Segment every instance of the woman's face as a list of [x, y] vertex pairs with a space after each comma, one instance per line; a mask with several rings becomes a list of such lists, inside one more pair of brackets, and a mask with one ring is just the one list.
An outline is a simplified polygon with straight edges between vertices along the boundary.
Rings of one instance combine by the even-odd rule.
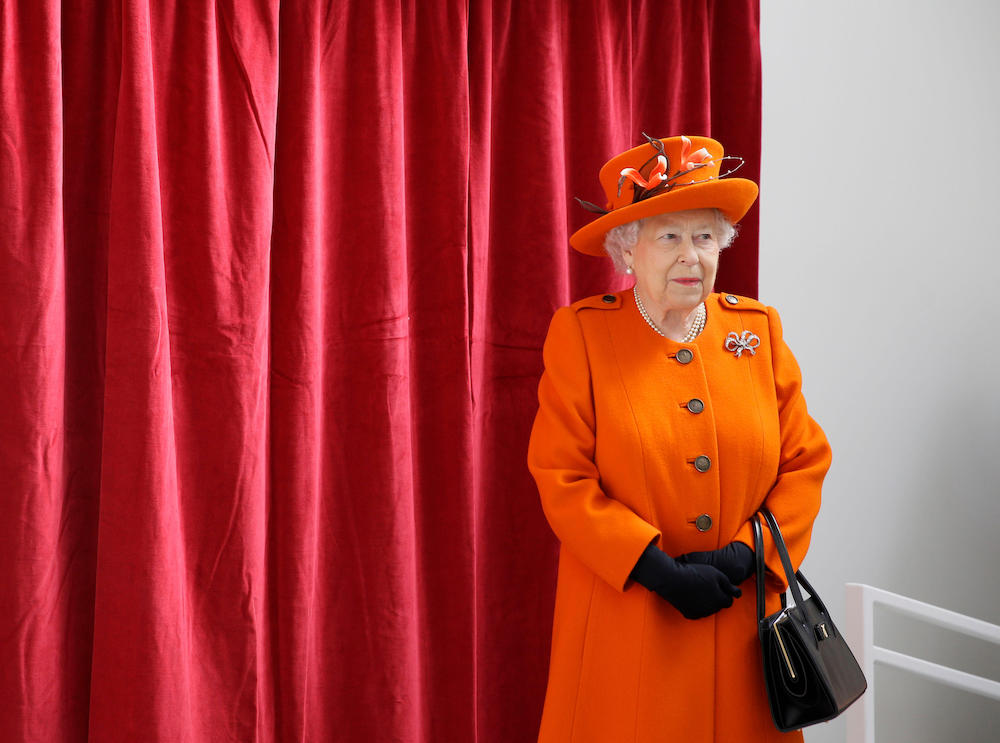
[[648, 218], [640, 225], [637, 242], [633, 250], [624, 252], [625, 263], [633, 268], [639, 289], [645, 299], [654, 303], [663, 311], [693, 309], [713, 291], [718, 264], [720, 234], [715, 212], [711, 209], [698, 209], [656, 215]]

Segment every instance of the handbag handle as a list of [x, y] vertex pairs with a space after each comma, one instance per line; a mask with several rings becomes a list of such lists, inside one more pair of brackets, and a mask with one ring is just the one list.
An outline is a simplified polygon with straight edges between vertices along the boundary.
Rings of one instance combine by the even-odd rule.
[[[789, 554], [778, 525], [772, 513], [765, 507], [761, 506], [759, 512], [764, 518], [770, 531], [783, 567], [788, 584], [796, 605], [801, 605], [803, 602], [795, 571], [792, 566]], [[763, 563], [763, 553], [760, 559]]]
[[[751, 518], [754, 546], [756, 579], [757, 611], [758, 624], [765, 618], [765, 590], [764, 586], [765, 572], [763, 554], [763, 537], [759, 514], [755, 513]], [[785, 605], [785, 598], [782, 592], [782, 609]]]
[[[826, 613], [826, 607], [803, 574], [793, 569], [789, 555], [778, 525], [773, 515], [766, 507], [761, 506], [758, 513], [753, 516], [752, 525], [756, 566], [758, 619], [762, 620], [765, 615], [764, 597], [765, 593], [764, 586], [765, 569], [762, 526], [759, 521], [762, 515], [772, 535], [792, 595], [797, 606], [804, 606], [799, 583], [803, 585], [821, 610]], [[783, 592], [781, 597], [783, 609], [786, 605], [785, 595]]]

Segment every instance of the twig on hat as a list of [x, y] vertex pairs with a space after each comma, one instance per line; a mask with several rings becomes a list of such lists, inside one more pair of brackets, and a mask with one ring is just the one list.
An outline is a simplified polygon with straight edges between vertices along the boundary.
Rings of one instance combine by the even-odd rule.
[[593, 203], [579, 198], [580, 197], [573, 197], [582, 207], [591, 212], [602, 215], [607, 215], [609, 211], [600, 207]]

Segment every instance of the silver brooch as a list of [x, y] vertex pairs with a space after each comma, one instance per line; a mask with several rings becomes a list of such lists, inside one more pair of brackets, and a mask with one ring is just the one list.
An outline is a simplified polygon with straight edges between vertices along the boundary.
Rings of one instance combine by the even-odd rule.
[[736, 332], [731, 332], [727, 335], [724, 346], [727, 351], [732, 351], [738, 359], [744, 351], [749, 351], [751, 355], [755, 355], [756, 349], [760, 344], [761, 341], [760, 337], [748, 330], [744, 330], [741, 335], [737, 336]]

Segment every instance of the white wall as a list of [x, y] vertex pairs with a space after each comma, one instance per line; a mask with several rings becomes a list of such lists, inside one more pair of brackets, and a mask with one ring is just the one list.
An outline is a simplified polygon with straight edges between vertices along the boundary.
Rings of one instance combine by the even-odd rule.
[[[760, 298], [781, 311], [787, 339], [800, 361], [809, 408], [830, 437], [835, 456], [805, 570], [843, 626], [845, 581], [864, 582], [1000, 624], [1000, 261], [1000, 1], [762, 0], [763, 108]], [[1000, 704], [976, 700], [896, 672], [878, 672], [877, 740], [914, 743], [1000, 740]], [[878, 642], [1000, 679], [1000, 653], [974, 641], [949, 641], [936, 632], [897, 619], [879, 630]], [[807, 743], [842, 743], [846, 731], [841, 720], [808, 730]]]

